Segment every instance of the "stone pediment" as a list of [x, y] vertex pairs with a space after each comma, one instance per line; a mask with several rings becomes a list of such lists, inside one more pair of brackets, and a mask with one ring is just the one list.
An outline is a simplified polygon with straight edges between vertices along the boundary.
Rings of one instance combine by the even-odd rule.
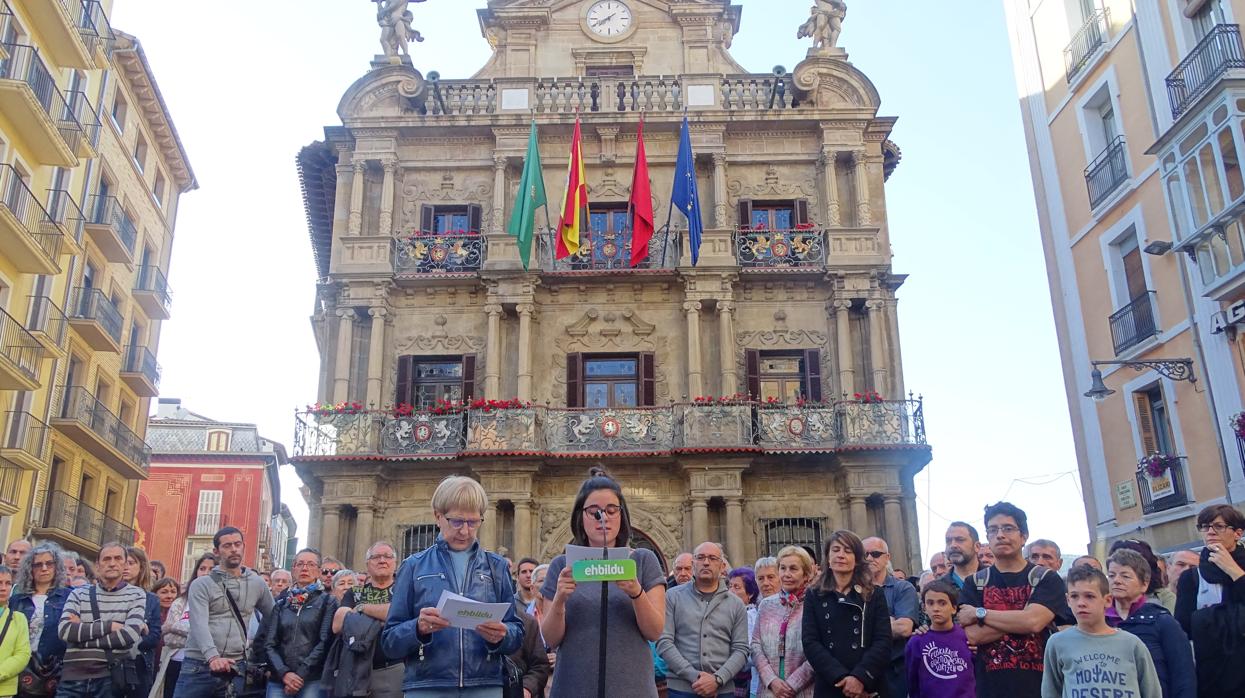
[[818, 109], [857, 109], [866, 110], [872, 115], [876, 115], [881, 103], [879, 92], [867, 76], [842, 56], [811, 51], [806, 59], [796, 66], [792, 76], [796, 91], [801, 100], [811, 100]]
[[417, 105], [422, 105], [425, 100], [426, 81], [421, 73], [408, 65], [395, 65], [370, 71], [347, 89], [340, 102], [337, 111], [340, 118], [348, 124], [352, 119], [375, 117], [396, 116], [417, 111]]

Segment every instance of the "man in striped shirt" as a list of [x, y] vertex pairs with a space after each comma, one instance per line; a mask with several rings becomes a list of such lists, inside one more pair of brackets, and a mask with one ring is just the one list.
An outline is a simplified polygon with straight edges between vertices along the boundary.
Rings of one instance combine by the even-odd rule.
[[139, 643], [148, 630], [145, 621], [146, 592], [142, 588], [126, 584], [123, 578], [127, 550], [119, 543], [109, 542], [101, 548], [96, 567], [97, 585], [76, 588], [70, 594], [59, 623], [59, 636], [69, 645], [64, 658], [62, 678], [57, 694], [60, 698], [120, 698], [127, 694], [126, 687], [114, 686], [108, 660], [133, 662]]

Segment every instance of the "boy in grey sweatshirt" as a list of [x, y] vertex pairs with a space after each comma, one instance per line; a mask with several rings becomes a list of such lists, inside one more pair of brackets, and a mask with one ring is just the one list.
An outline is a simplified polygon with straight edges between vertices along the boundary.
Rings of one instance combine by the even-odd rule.
[[1087, 566], [1073, 568], [1069, 573], [1067, 583], [1069, 603], [1077, 620], [1077, 626], [1056, 634], [1048, 641], [1045, 653], [1042, 698], [1082, 698], [1092, 696], [1119, 696], [1123, 698], [1162, 698], [1162, 690], [1150, 653], [1142, 641], [1132, 634], [1112, 628], [1106, 623], [1105, 610], [1112, 603], [1107, 579], [1100, 571]]

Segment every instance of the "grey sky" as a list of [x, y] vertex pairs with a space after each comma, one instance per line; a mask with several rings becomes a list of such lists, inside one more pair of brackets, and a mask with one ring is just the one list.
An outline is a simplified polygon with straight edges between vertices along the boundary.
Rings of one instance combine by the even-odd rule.
[[[899, 295], [907, 385], [927, 398], [927, 424], [936, 459], [918, 479], [923, 547], [940, 547], [947, 516], [979, 524], [983, 505], [1005, 496], [1028, 510], [1033, 536], [1056, 539], [1067, 551], [1081, 550], [1088, 541], [1077, 479], [1075, 460], [1001, 4], [851, 0], [842, 43], [856, 65], [873, 79], [883, 98], [882, 114], [900, 117], [893, 138], [903, 150], [904, 160], [886, 188], [896, 272], [912, 274]], [[366, 0], [307, 0], [292, 4], [223, 0], [207, 5], [165, 0], [117, 0], [113, 24], [142, 40], [203, 188], [183, 198], [170, 278], [175, 295], [174, 316], [164, 329], [159, 356], [164, 368], [162, 395], [182, 398], [187, 408], [221, 419], [258, 422], [264, 434], [293, 448], [293, 410], [315, 399], [317, 360], [309, 322], [316, 280], [293, 158], [301, 146], [321, 137], [345, 88], [364, 73], [379, 47], [374, 4]], [[411, 6], [417, 27], [428, 39], [414, 48], [416, 67], [451, 78], [468, 77], [486, 62], [488, 51], [474, 12], [485, 0], [432, 0]], [[765, 72], [778, 63], [792, 70], [808, 47], [794, 38], [810, 4], [802, 0], [736, 0], [744, 7], [741, 33], [734, 39], [733, 56], [752, 71]], [[292, 471], [283, 474], [286, 501], [304, 524], [306, 512]]]

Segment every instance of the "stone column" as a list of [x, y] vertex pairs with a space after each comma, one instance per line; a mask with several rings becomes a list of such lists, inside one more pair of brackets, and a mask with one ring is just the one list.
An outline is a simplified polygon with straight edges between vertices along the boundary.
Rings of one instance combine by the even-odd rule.
[[884, 346], [884, 336], [883, 329], [886, 321], [884, 315], [885, 302], [878, 300], [872, 300], [865, 303], [868, 311], [870, 334], [870, 352], [873, 375], [873, 389], [885, 397], [890, 397], [887, 387], [887, 364]]
[[393, 218], [394, 192], [398, 162], [396, 158], [387, 158], [382, 163], [384, 174], [378, 235], [387, 236], [393, 235]]
[[486, 365], [484, 389], [486, 399], [498, 399], [500, 388], [500, 339], [502, 306], [498, 304], [490, 304], [485, 306], [485, 310], [488, 315], [486, 350]]
[[708, 536], [708, 504], [706, 500], [702, 499], [694, 499], [691, 503], [692, 518], [691, 541], [689, 546], [689, 550], [694, 548], [701, 543], [706, 541]]
[[719, 359], [721, 366], [720, 387], [721, 395], [726, 396], [735, 394], [738, 390], [735, 360], [735, 337], [733, 313], [734, 307], [733, 303], [728, 301], [719, 301], [717, 306], [719, 325]]
[[500, 521], [500, 512], [496, 502], [490, 502], [490, 506], [486, 509], [478, 536], [481, 547], [488, 551], [496, 551], [497, 539], [499, 533]]
[[336, 311], [339, 318], [337, 349], [335, 359], [334, 384], [334, 402], [342, 402], [348, 400], [353, 327], [356, 311], [352, 308], [340, 308]]
[[347, 234], [349, 223], [349, 214], [351, 191], [351, 177], [353, 170], [352, 166], [346, 161], [349, 156], [349, 152], [339, 152], [339, 164], [335, 165], [336, 179], [335, 208], [332, 229], [333, 238], [340, 237]]
[[533, 555], [532, 546], [532, 533], [531, 529], [532, 519], [532, 506], [530, 500], [514, 500], [514, 549], [512, 553], [512, 559], [516, 560]]
[[744, 564], [744, 530], [742, 506], [742, 498], [730, 498], [725, 501], [727, 525], [726, 553], [733, 565], [740, 566]]
[[905, 534], [900, 498], [896, 496], [885, 496], [884, 501], [884, 510], [885, 532], [884, 537], [888, 544], [892, 559], [897, 566], [909, 565], [910, 561], [907, 538]]
[[310, 547], [318, 549], [322, 547], [321, 539], [322, 533], [322, 505], [313, 503], [309, 505], [308, 529], [306, 538], [307, 542], [305, 547]]
[[373, 534], [375, 511], [373, 507], [369, 505], [357, 507], [357, 514], [355, 536], [355, 570], [366, 570], [366, 552], [369, 546], [374, 542]]
[[866, 530], [868, 525], [868, 515], [866, 497], [861, 495], [851, 495], [851, 522], [852, 530], [861, 538], [868, 537], [872, 533]]
[[727, 173], [726, 167], [727, 157], [726, 153], [712, 153], [713, 168], [714, 196], [715, 205], [714, 210], [715, 214], [714, 218], [715, 228], [720, 230], [730, 228], [728, 208]]
[[323, 524], [321, 534], [320, 548], [322, 555], [336, 557], [341, 554], [340, 527], [340, 505], [323, 505]]
[[867, 226], [872, 224], [872, 216], [869, 189], [867, 152], [863, 149], [859, 149], [852, 152], [852, 157], [854, 169], [854, 179], [857, 199], [856, 203], [857, 221], [858, 226]]
[[383, 367], [385, 332], [387, 313], [387, 309], [382, 307], [375, 307], [368, 310], [371, 320], [371, 331], [369, 345], [367, 394], [367, 401], [369, 405], [379, 407], [382, 403]]
[[362, 230], [362, 214], [365, 182], [366, 160], [357, 159], [353, 161], [353, 175], [351, 191], [348, 235], [360, 235]]
[[849, 300], [839, 300], [835, 302], [837, 335], [836, 342], [838, 354], [840, 391], [845, 394], [850, 395], [855, 392], [855, 381], [854, 361], [851, 340], [851, 333], [850, 310], [853, 303]]
[[506, 200], [506, 170], [508, 159], [505, 155], [494, 155], [494, 164], [493, 209], [491, 225], [491, 234], [500, 235], [504, 234], [504, 215]]
[[837, 174], [837, 152], [829, 150], [823, 150], [819, 158], [818, 164], [823, 176], [823, 195], [825, 199], [825, 208], [824, 213], [827, 226], [836, 227], [841, 225], [841, 213], [838, 193]]
[[700, 311], [703, 305], [697, 301], [688, 301], [683, 304], [683, 308], [686, 314], [688, 341], [688, 400], [693, 399], [704, 394], [703, 384], [700, 332]]
[[519, 335], [517, 389], [517, 399], [530, 402], [532, 396], [533, 362], [531, 340], [532, 321], [535, 308], [533, 304], [518, 304], [517, 309], [519, 316]]
[[886, 303], [886, 313], [890, 332], [888, 342], [890, 365], [894, 368], [890, 373], [890, 378], [894, 399], [904, 399], [906, 395], [906, 390], [903, 378], [899, 328], [897, 317], [897, 299], [889, 299]]

